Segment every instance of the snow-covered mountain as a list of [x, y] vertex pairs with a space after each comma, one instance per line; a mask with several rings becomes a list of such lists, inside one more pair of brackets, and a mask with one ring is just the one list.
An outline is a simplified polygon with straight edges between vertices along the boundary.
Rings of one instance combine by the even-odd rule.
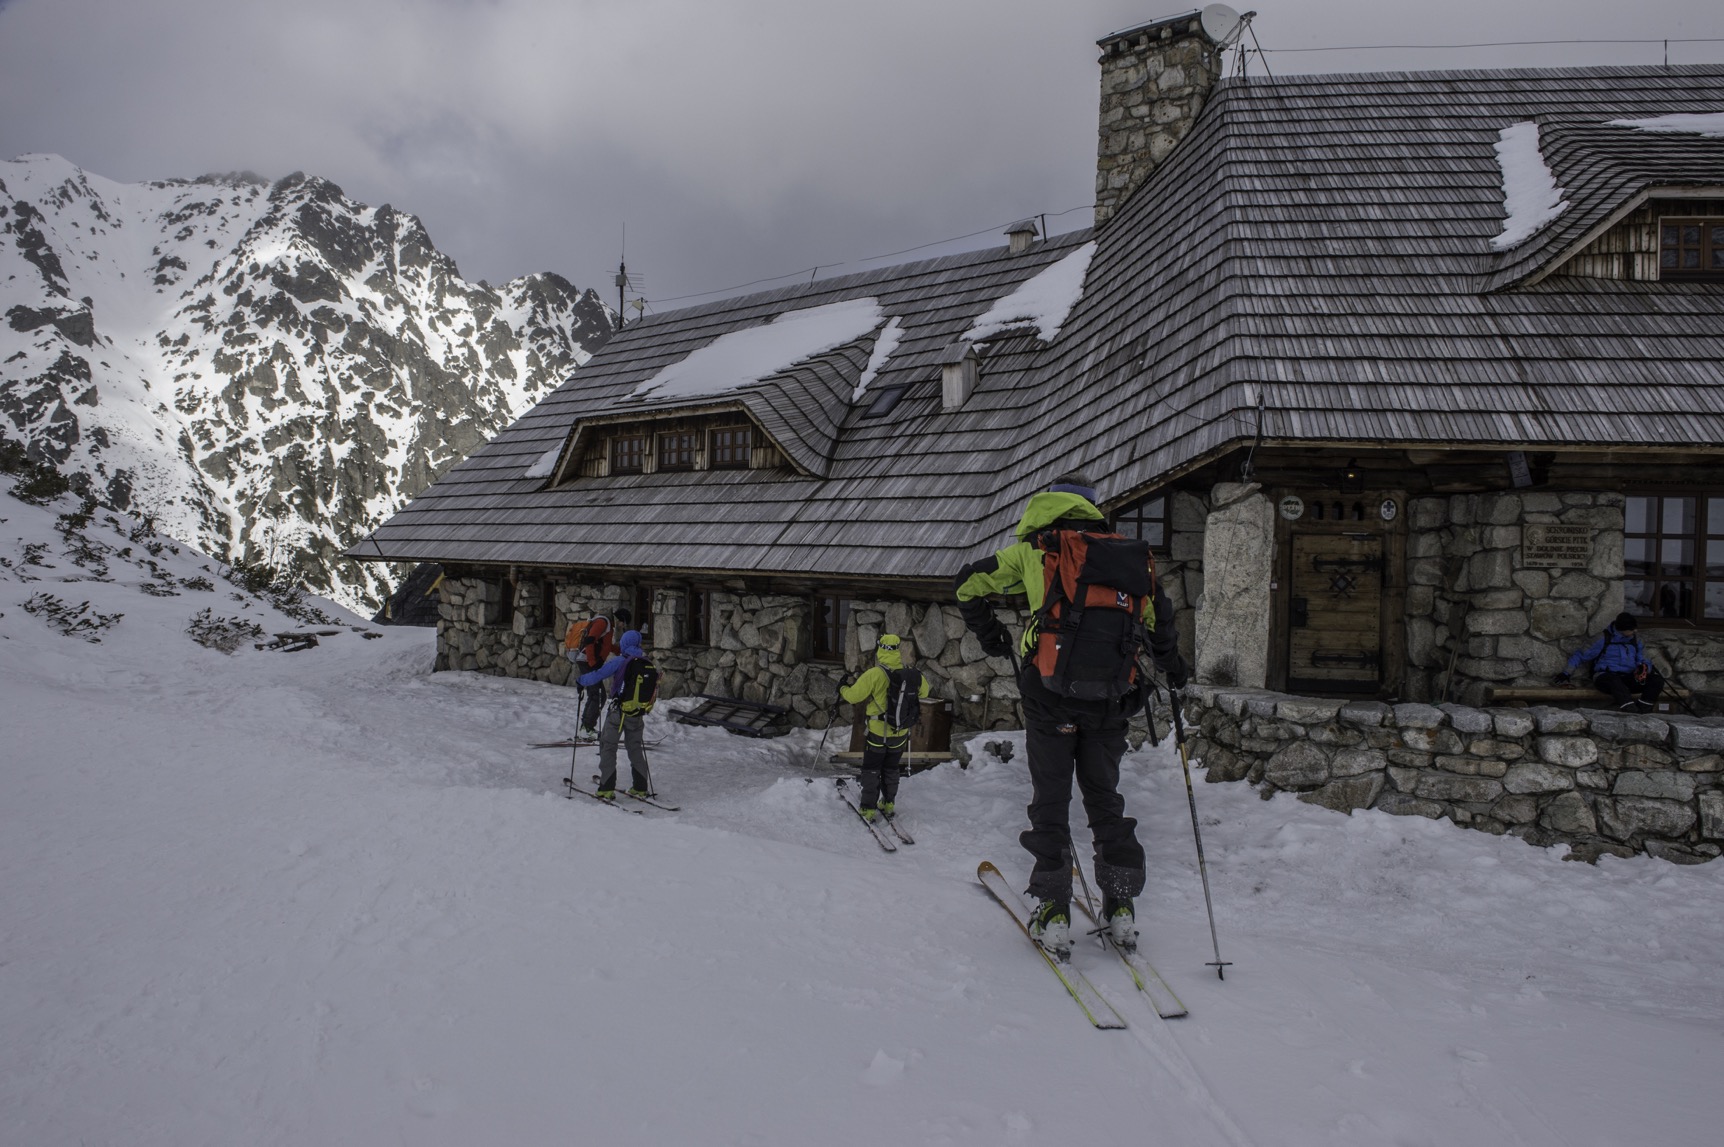
[[33, 154], [0, 165], [0, 430], [71, 475], [85, 475], [102, 498], [152, 517], [161, 528], [216, 555], [286, 567], [309, 587], [359, 609], [379, 597], [381, 571], [339, 558], [340, 551], [556, 386], [610, 336], [613, 316], [596, 295], [550, 273], [520, 277], [500, 287], [466, 282], [412, 214], [355, 203], [328, 181], [296, 173], [273, 183], [247, 173], [127, 185], [99, 178], [56, 156]]

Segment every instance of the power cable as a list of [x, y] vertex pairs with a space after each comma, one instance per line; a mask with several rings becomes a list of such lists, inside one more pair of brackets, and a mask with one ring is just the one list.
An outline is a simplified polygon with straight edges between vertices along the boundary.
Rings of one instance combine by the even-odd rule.
[[1724, 37], [1706, 38], [1660, 38], [1643, 39], [1568, 39], [1442, 44], [1371, 44], [1315, 47], [1255, 49], [1258, 53], [1300, 53], [1373, 50], [1462, 49], [1519, 46], [1670, 44], [1693, 43], [1724, 43]]

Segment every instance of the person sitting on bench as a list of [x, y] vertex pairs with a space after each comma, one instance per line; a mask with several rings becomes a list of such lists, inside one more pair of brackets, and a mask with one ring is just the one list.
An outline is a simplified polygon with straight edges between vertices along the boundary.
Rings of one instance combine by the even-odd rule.
[[[1619, 614], [1603, 635], [1589, 646], [1572, 654], [1563, 673], [1556, 678], [1557, 685], [1570, 685], [1573, 672], [1583, 662], [1590, 663], [1594, 686], [1609, 696], [1623, 711], [1648, 712], [1655, 708], [1665, 681], [1646, 657], [1644, 646], [1638, 636], [1636, 617], [1624, 611]], [[1633, 693], [1638, 690], [1641, 698], [1634, 700]]]

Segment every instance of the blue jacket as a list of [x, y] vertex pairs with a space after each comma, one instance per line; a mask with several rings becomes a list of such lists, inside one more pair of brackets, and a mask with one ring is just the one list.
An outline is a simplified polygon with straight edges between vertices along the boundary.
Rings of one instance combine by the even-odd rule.
[[602, 666], [580, 676], [576, 684], [584, 688], [609, 680], [609, 694], [613, 699], [621, 693], [624, 678], [623, 671], [629, 660], [645, 657], [639, 632], [631, 629], [623, 633], [620, 643], [620, 653], [610, 656]]
[[1567, 672], [1571, 673], [1583, 662], [1593, 662], [1591, 672], [1595, 675], [1606, 672], [1632, 674], [1642, 665], [1647, 663], [1643, 644], [1636, 632], [1621, 634], [1612, 625], [1591, 645], [1572, 654], [1567, 663]]

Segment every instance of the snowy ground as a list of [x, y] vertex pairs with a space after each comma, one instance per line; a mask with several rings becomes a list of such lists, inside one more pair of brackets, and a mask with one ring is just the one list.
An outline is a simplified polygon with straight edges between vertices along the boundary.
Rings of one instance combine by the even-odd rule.
[[[801, 779], [812, 737], [757, 742], [653, 719], [658, 785], [683, 811], [635, 816], [560, 795], [567, 754], [524, 747], [570, 729], [569, 691], [467, 674], [430, 674], [432, 633], [394, 630], [368, 641], [349, 628], [305, 653], [214, 652], [182, 632], [195, 611], [264, 616], [189, 552], [154, 557], [176, 584], [117, 554], [132, 543], [98, 520], [86, 535], [109, 546], [107, 582], [69, 561], [53, 515], [0, 494], [0, 1124], [6, 1144], [1009, 1144], [1016, 1143], [1601, 1145], [1714, 1141], [1724, 1104], [1714, 1080], [1724, 1045], [1724, 869], [1607, 858], [1595, 869], [1525, 845], [1416, 818], [1338, 814], [1236, 785], [1198, 787], [1224, 956], [1235, 962], [1224, 984], [1214, 978], [1178, 761], [1162, 747], [1128, 757], [1124, 787], [1150, 853], [1150, 885], [1140, 905], [1148, 953], [1193, 1010], [1189, 1019], [1159, 1022], [1105, 953], [1080, 947], [1079, 960], [1132, 1024], [1126, 1032], [1095, 1032], [973, 878], [977, 860], [991, 857], [1019, 882], [1028, 868], [1016, 841], [1028, 792], [1021, 760], [943, 767], [907, 780], [899, 801], [920, 843], [886, 856], [824, 784]], [[40, 591], [124, 617], [90, 642], [57, 633], [20, 605]], [[144, 581], [177, 588], [170, 598], [140, 593]]]

